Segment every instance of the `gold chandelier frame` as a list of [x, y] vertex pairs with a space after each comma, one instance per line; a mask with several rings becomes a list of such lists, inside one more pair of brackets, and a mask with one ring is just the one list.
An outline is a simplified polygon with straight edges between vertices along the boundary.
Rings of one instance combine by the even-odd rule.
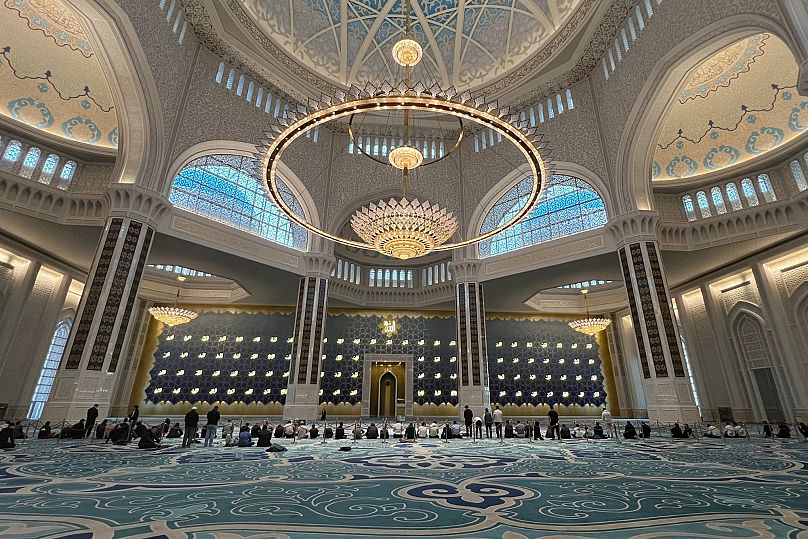
[[436, 246], [432, 251], [446, 251], [474, 244], [494, 236], [519, 222], [534, 206], [544, 185], [548, 172], [540, 150], [544, 148], [543, 137], [536, 128], [532, 128], [516, 114], [511, 114], [508, 107], [499, 108], [496, 101], [489, 103], [482, 97], [473, 98], [468, 90], [460, 95], [452, 88], [444, 91], [436, 85], [427, 90], [419, 83], [414, 88], [403, 83], [395, 88], [386, 83], [379, 88], [369, 83], [363, 90], [353, 85], [348, 93], [339, 90], [334, 97], [326, 96], [319, 101], [310, 99], [308, 105], [301, 105], [290, 111], [265, 133], [265, 138], [257, 147], [256, 158], [261, 160], [265, 175], [265, 186], [271, 198], [289, 219], [310, 232], [343, 245], [362, 249], [377, 250], [373, 245], [340, 237], [318, 227], [297, 215], [282, 197], [278, 183], [278, 166], [284, 151], [297, 139], [310, 130], [337, 119], [365, 112], [375, 112], [391, 110], [408, 110], [447, 114], [495, 130], [517, 147], [528, 161], [532, 180], [531, 190], [524, 205], [511, 220], [487, 232], [468, 239]]

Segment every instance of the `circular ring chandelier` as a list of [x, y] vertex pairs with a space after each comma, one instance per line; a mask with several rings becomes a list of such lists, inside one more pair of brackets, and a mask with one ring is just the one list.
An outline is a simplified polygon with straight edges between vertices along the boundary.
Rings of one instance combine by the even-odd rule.
[[[310, 130], [334, 120], [365, 112], [394, 111], [412, 111], [447, 114], [492, 129], [517, 147], [528, 162], [532, 180], [531, 190], [522, 208], [508, 221], [486, 232], [470, 238], [450, 243], [440, 242], [442, 234], [431, 234], [437, 240], [422, 251], [417, 248], [406, 250], [408, 259], [435, 251], [445, 251], [474, 244], [491, 237], [515, 225], [532, 209], [538, 198], [547, 176], [547, 167], [539, 150], [544, 149], [543, 135], [516, 114], [511, 114], [508, 107], [499, 108], [496, 101], [489, 103], [482, 97], [475, 98], [467, 91], [459, 94], [453, 87], [444, 91], [437, 83], [428, 89], [420, 82], [412, 85], [402, 82], [395, 88], [387, 82], [378, 87], [369, 83], [362, 89], [354, 85], [347, 93], [339, 90], [332, 96], [323, 96], [320, 101], [310, 99], [307, 105], [300, 105], [291, 110], [265, 133], [265, 138], [258, 147], [256, 158], [262, 160], [268, 194], [288, 218], [310, 232], [340, 244], [360, 249], [379, 250], [377, 244], [346, 239], [322, 229], [295, 213], [282, 197], [278, 181], [278, 167], [284, 151], [296, 140]], [[432, 224], [445, 225], [443, 215]], [[427, 202], [421, 202], [416, 206], [434, 208]], [[394, 224], [395, 218], [385, 220]], [[390, 256], [397, 256], [388, 252], [380, 251]]]
[[[406, 21], [405, 34], [393, 47], [393, 59], [405, 69], [404, 79], [396, 88], [386, 82], [377, 87], [369, 82], [363, 90], [354, 85], [347, 93], [340, 90], [333, 96], [323, 97], [320, 101], [312, 100], [287, 113], [267, 134], [267, 138], [259, 149], [265, 150], [263, 161], [268, 191], [272, 199], [291, 220], [313, 233], [350, 247], [375, 250], [388, 256], [405, 260], [423, 256], [432, 252], [453, 249], [482, 241], [516, 224], [530, 211], [537, 200], [547, 173], [544, 162], [539, 152], [542, 136], [517, 114], [511, 115], [508, 107], [499, 108], [496, 101], [489, 103], [482, 97], [475, 98], [467, 91], [460, 94], [452, 87], [444, 91], [437, 83], [428, 89], [423, 83], [411, 84], [411, 68], [420, 62], [424, 50], [410, 35], [410, 6], [408, 1], [402, 5]], [[324, 123], [349, 115], [348, 130], [352, 143], [354, 139], [352, 125], [355, 114], [394, 111], [403, 111], [403, 144], [393, 149], [388, 157], [391, 166], [402, 171], [403, 198], [371, 204], [355, 212], [350, 222], [354, 231], [365, 243], [346, 239], [322, 230], [295, 214], [283, 199], [278, 188], [276, 173], [283, 151], [302, 134]], [[409, 200], [408, 195], [409, 172], [423, 164], [425, 157], [420, 150], [409, 143], [410, 114], [414, 112], [427, 112], [455, 116], [462, 125], [452, 151], [458, 147], [463, 135], [463, 120], [469, 120], [494, 131], [517, 146], [529, 163], [533, 179], [531, 192], [522, 208], [507, 222], [481, 235], [453, 243], [446, 243], [458, 230], [458, 222], [451, 212], [427, 201]], [[367, 155], [358, 145], [360, 154]]]

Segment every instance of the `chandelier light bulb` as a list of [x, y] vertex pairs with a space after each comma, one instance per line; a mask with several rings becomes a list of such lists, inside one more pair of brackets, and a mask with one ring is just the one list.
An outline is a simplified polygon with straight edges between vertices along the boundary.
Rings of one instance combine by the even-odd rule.
[[395, 167], [399, 169], [405, 169], [412, 170], [421, 165], [424, 159], [423, 155], [417, 148], [409, 146], [400, 146], [393, 149], [389, 154], [389, 162]]
[[411, 67], [417, 65], [423, 57], [423, 52], [422, 48], [418, 42], [408, 37], [405, 37], [394, 44], [392, 51], [394, 60], [400, 65], [406, 67]]

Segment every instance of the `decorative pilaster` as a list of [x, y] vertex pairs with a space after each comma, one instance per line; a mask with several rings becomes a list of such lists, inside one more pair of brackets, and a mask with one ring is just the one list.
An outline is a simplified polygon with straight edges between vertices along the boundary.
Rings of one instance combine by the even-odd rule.
[[460, 414], [467, 404], [477, 415], [482, 416], [483, 409], [490, 406], [490, 397], [488, 373], [485, 316], [483, 285], [477, 281], [479, 261], [458, 260], [452, 262], [452, 272], [458, 282], [456, 286], [457, 343], [459, 370], [458, 374]]
[[46, 409], [45, 417], [53, 419], [74, 419], [83, 414], [85, 409], [96, 403], [100, 404], [102, 415], [107, 412], [112, 396], [111, 391], [115, 384], [117, 370], [133, 307], [154, 234], [154, 229], [143, 222], [127, 217], [112, 216], [108, 219], [97, 250], [87, 285], [81, 301], [51, 399]]
[[670, 296], [663, 270], [655, 233], [658, 226], [658, 215], [652, 212], [639, 212], [633, 215], [619, 219], [609, 227], [617, 240], [620, 258], [643, 375], [643, 385], [649, 418], [665, 422], [682, 421], [694, 422], [698, 416], [686, 375], [678, 332], [673, 317]]
[[334, 259], [328, 256], [311, 255], [306, 257], [307, 275], [300, 280], [293, 338], [293, 350], [289, 373], [284, 417], [288, 419], [313, 419], [318, 416], [319, 404], [320, 371], [326, 320], [329, 277], [334, 265]]

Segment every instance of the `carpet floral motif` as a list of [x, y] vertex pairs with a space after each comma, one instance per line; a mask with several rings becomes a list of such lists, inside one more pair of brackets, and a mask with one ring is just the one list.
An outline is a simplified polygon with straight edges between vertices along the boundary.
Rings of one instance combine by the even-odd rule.
[[155, 451], [72, 442], [30, 441], [11, 452], [0, 453], [0, 534], [5, 538], [152, 537], [278, 537], [299, 538], [317, 535], [358, 538], [431, 536], [520, 538], [549, 537], [637, 538], [642, 537], [801, 537], [808, 532], [808, 444], [801, 442], [672, 443], [668, 440], [631, 444], [573, 442], [564, 444], [515, 440], [504, 444], [463, 442], [384, 445], [378, 440], [353, 443], [351, 453], [338, 452], [339, 442], [306, 441], [288, 444], [288, 452], [270, 455], [259, 448], [182, 450], [175, 446]]

